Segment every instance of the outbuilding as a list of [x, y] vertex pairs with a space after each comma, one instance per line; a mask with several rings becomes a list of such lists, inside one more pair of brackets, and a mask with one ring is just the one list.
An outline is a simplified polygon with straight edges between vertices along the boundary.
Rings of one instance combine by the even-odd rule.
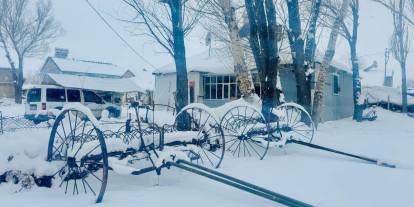
[[146, 95], [146, 91], [136, 84], [133, 78], [136, 75], [129, 70], [110, 63], [91, 61], [64, 58], [48, 57], [40, 71], [40, 84], [45, 85], [54, 85], [66, 88], [85, 89], [94, 91], [107, 101], [113, 103], [122, 101], [124, 102], [131, 98], [138, 99]]

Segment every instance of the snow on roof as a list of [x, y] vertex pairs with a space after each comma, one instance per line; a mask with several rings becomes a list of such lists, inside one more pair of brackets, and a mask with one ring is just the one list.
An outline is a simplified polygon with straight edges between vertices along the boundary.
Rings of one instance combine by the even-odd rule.
[[[205, 72], [217, 74], [234, 74], [233, 61], [230, 53], [224, 49], [211, 49], [211, 51], [206, 51], [197, 55], [186, 58], [187, 64], [187, 72]], [[171, 63], [157, 69], [154, 73], [175, 73], [175, 63]], [[285, 52], [280, 54], [279, 53], [280, 60], [280, 64], [292, 64], [292, 59], [291, 54]], [[333, 61], [330, 65], [342, 71], [350, 72], [352, 70], [343, 64]], [[254, 64], [249, 63], [253, 61], [253, 57], [248, 57], [247, 63], [250, 68], [255, 67]], [[317, 62], [322, 62], [324, 56], [317, 54], [315, 58]]]
[[[211, 49], [210, 51], [206, 51], [196, 55], [186, 58], [187, 64], [187, 72], [205, 72], [219, 74], [232, 74], [234, 73], [232, 57], [224, 51], [217, 49]], [[161, 67], [154, 71], [154, 73], [175, 73], [176, 71], [175, 63], [174, 62], [167, 65]]]
[[74, 59], [52, 58], [51, 58], [57, 65], [62, 71], [70, 72], [83, 73], [103, 74], [106, 75], [121, 76], [125, 74], [128, 70], [115, 65], [110, 63], [106, 63], [90, 61], [80, 60]]
[[[402, 105], [402, 97], [401, 90], [396, 88], [389, 87], [383, 86], [370, 86], [368, 87], [364, 87], [362, 88], [362, 92], [363, 96], [367, 98], [369, 103], [388, 102], [388, 97], [390, 103], [398, 105]], [[408, 104], [410, 105], [414, 105], [414, 97], [408, 96]]]
[[144, 90], [140, 87], [130, 78], [126, 79], [110, 78], [102, 78], [83, 76], [74, 75], [60, 74], [56, 74], [48, 73], [47, 75], [52, 79], [59, 85], [63, 87], [72, 88], [86, 89], [100, 91], [107, 91], [124, 93], [129, 92], [144, 92]]

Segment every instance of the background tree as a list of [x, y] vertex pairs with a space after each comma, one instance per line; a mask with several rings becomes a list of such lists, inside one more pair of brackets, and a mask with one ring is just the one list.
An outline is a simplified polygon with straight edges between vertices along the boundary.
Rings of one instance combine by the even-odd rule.
[[[407, 87], [406, 68], [406, 64], [409, 51], [409, 47], [410, 43], [408, 25], [414, 28], [414, 0], [408, 0], [408, 4], [406, 0], [371, 0], [382, 5], [391, 11], [393, 18], [393, 24], [394, 30], [390, 42], [391, 51], [394, 57], [400, 65], [401, 70], [402, 74], [402, 81], [401, 85], [402, 91], [402, 111], [407, 113]], [[411, 13], [411, 18], [409, 14], [409, 13]]]
[[392, 35], [390, 43], [391, 45], [391, 50], [394, 57], [399, 63], [401, 68], [402, 80], [401, 86], [402, 92], [402, 112], [407, 113], [407, 79], [406, 64], [409, 51], [410, 42], [409, 33], [408, 27], [405, 19], [404, 18], [405, 8], [408, 7], [405, 0], [391, 0], [391, 5], [393, 9], [391, 10], [393, 17], [393, 21], [394, 31]]
[[312, 114], [312, 118], [316, 126], [317, 127], [320, 120], [322, 109], [324, 98], [324, 92], [327, 73], [327, 69], [329, 68], [334, 57], [336, 48], [336, 44], [340, 31], [341, 23], [347, 14], [349, 7], [350, 0], [342, 0], [339, 11], [336, 15], [332, 20], [333, 22], [327, 47], [324, 56], [322, 63], [320, 67], [315, 87], [313, 103]]
[[[351, 12], [350, 18], [343, 18], [340, 22], [341, 26], [340, 29], [340, 33], [347, 41], [349, 46], [350, 52], [352, 70], [353, 84], [353, 98], [354, 108], [353, 119], [358, 121], [362, 121], [363, 107], [363, 99], [361, 95], [361, 79], [359, 73], [359, 61], [357, 53], [358, 36], [359, 22], [359, 0], [350, 0], [349, 5], [348, 5]], [[327, 9], [326, 16], [333, 18], [339, 14], [338, 2], [335, 0], [331, 0], [325, 2], [323, 6]]]
[[411, 10], [411, 16], [407, 14], [404, 10], [400, 11], [394, 6], [394, 0], [370, 0], [372, 1], [380, 4], [391, 11], [393, 13], [398, 13], [402, 15], [402, 17], [406, 22], [406, 23], [412, 27], [414, 27], [414, 8], [411, 6], [414, 4], [413, 0], [409, 0], [411, 5], [405, 5], [405, 1], [404, 4], [405, 6]]
[[414, 16], [414, 0], [409, 0], [410, 7], [411, 15]]
[[55, 21], [52, 10], [52, 5], [50, 1], [38, 1], [34, 11], [30, 10], [29, 0], [0, 0], [0, 40], [4, 51], [13, 73], [15, 89], [15, 99], [16, 103], [22, 103], [22, 95], [24, 58], [44, 54], [48, 49], [49, 44], [56, 39], [61, 32], [60, 25]]
[[[176, 84], [177, 88], [176, 92], [175, 103], [177, 111], [179, 111], [188, 104], [188, 83], [185, 46], [185, 36], [187, 35], [194, 29], [195, 25], [199, 20], [202, 14], [202, 13], [198, 11], [202, 11], [205, 4], [205, 1], [177, 0], [163, 0], [159, 1], [149, 0], [121, 0], [134, 11], [135, 16], [127, 22], [142, 26], [140, 29], [146, 29], [142, 34], [149, 36], [165, 49], [171, 56], [174, 60], [176, 67]], [[182, 126], [186, 123], [182, 120], [178, 123]]]
[[270, 108], [277, 105], [279, 103], [280, 91], [277, 87], [277, 82], [279, 57], [279, 53], [277, 45], [277, 36], [276, 9], [273, 0], [245, 0], [245, 5], [249, 22], [250, 30], [250, 34], [249, 41], [259, 75], [261, 86], [262, 112], [268, 120], [270, 113]]

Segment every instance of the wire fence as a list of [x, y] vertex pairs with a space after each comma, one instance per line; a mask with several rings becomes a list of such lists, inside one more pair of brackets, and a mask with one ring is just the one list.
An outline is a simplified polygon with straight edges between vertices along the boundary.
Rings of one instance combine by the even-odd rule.
[[2, 134], [6, 132], [14, 132], [19, 130], [28, 129], [33, 129], [50, 128], [50, 123], [46, 122], [43, 122], [36, 124], [32, 121], [27, 119], [23, 116], [19, 116], [9, 117], [3, 116], [3, 114], [0, 110], [0, 134]]

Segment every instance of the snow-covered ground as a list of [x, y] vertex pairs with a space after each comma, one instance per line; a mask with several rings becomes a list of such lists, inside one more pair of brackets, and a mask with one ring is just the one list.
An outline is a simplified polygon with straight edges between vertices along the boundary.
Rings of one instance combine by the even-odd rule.
[[[356, 123], [350, 119], [335, 121], [322, 124], [316, 134], [314, 143], [348, 152], [364, 155], [397, 164], [397, 168], [393, 169], [376, 166], [357, 160], [292, 144], [280, 149], [273, 149], [264, 160], [260, 161], [255, 158], [234, 158], [230, 155], [226, 156], [219, 171], [223, 172], [277, 192], [317, 206], [408, 206], [412, 205], [412, 194], [414, 187], [414, 119], [403, 115], [378, 109], [379, 118], [373, 122]], [[16, 187], [8, 184], [0, 184], [0, 206], [57, 206], [61, 207], [72, 206], [177, 206], [202, 207], [221, 206], [230, 207], [275, 206], [274, 203], [238, 190], [177, 169], [163, 171], [161, 176], [157, 177], [154, 173], [139, 176], [119, 175], [111, 172], [109, 178], [109, 184], [102, 204], [94, 204], [94, 199], [86, 195], [78, 196], [66, 195], [57, 186], [51, 189], [45, 188], [36, 188], [18, 193], [14, 193]], [[0, 160], [5, 159], [4, 155], [12, 153], [33, 156], [44, 154], [46, 150], [49, 132], [45, 129], [10, 133], [0, 135]], [[34, 163], [42, 161], [34, 159]]]

